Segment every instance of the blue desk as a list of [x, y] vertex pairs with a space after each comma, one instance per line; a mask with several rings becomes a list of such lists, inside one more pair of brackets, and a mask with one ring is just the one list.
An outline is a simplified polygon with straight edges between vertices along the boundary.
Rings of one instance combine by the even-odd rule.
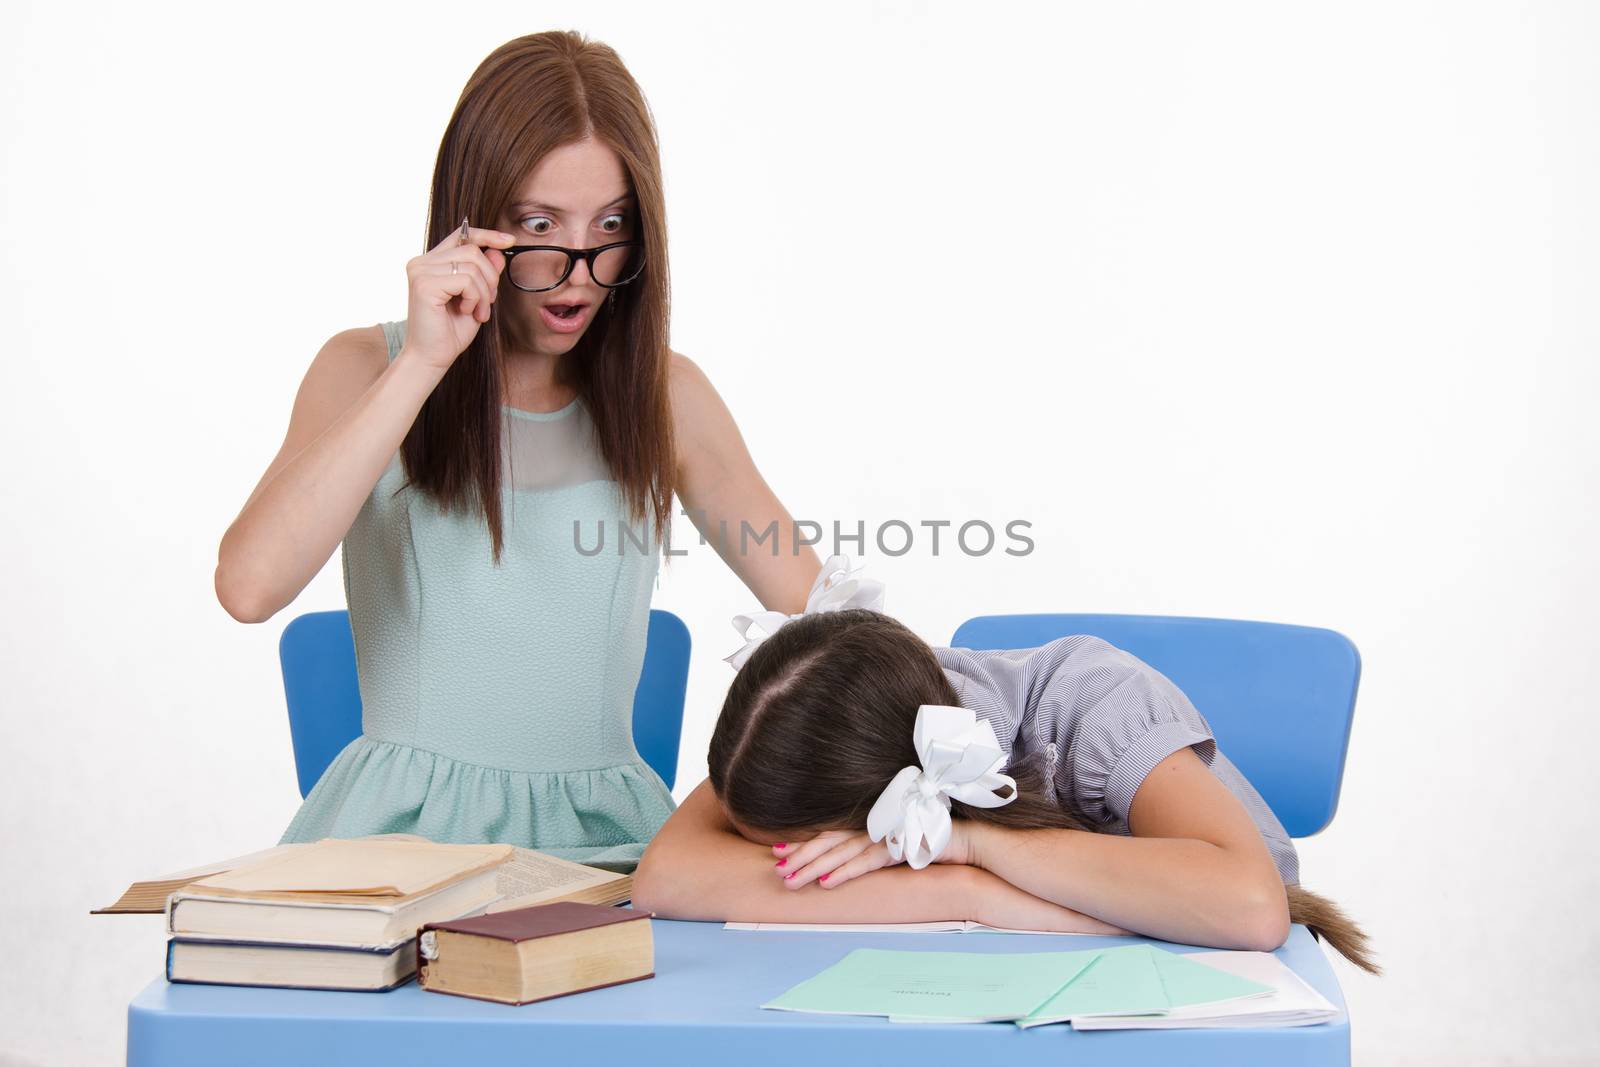
[[[727, 931], [718, 924], [654, 920], [656, 978], [518, 1007], [425, 992], [413, 982], [387, 993], [373, 994], [176, 984], [157, 978], [132, 1001], [128, 1017], [128, 1067], [280, 1067], [284, 1064], [401, 1067], [478, 1063], [694, 1065], [765, 1062], [843, 1064], [941, 1063], [956, 1055], [994, 1064], [1048, 1047], [1051, 1062], [1194, 1067], [1259, 1065], [1348, 1065], [1350, 1054], [1348, 1017], [1315, 1026], [1278, 1029], [1074, 1032], [1065, 1023], [1022, 1032], [1010, 1024], [904, 1025], [866, 1017], [812, 1015], [764, 1010], [759, 1005], [860, 947], [981, 952], [1056, 951], [1130, 942], [1131, 938], [1065, 937], [988, 934], [867, 934]], [[1342, 1010], [1344, 999], [1325, 956], [1304, 927], [1296, 926], [1278, 957]]]

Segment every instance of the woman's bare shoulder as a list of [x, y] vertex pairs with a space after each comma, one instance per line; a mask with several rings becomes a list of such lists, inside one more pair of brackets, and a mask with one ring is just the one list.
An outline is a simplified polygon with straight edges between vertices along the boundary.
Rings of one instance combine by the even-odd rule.
[[699, 366], [687, 356], [674, 350], [669, 350], [668, 380], [670, 392], [680, 394], [686, 391], [701, 391], [710, 386], [709, 380]]
[[316, 436], [372, 386], [383, 375], [388, 363], [388, 347], [382, 325], [375, 324], [343, 330], [331, 336], [321, 347], [306, 370], [297, 395], [291, 422], [291, 437]]
[[360, 368], [370, 370], [373, 380], [380, 376], [388, 362], [388, 345], [382, 324], [374, 324], [342, 330], [330, 337], [319, 356], [326, 354], [331, 358], [343, 362], [356, 364]]
[[333, 406], [341, 410], [370, 387], [384, 372], [389, 361], [387, 341], [381, 324], [346, 329], [332, 335], [321, 347], [306, 372], [303, 387], [332, 401]]

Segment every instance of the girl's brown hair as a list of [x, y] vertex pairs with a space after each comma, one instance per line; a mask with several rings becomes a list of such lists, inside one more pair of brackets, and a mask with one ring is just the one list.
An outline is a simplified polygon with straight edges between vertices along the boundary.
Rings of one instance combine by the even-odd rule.
[[[708, 757], [709, 778], [719, 799], [741, 824], [764, 831], [864, 830], [868, 812], [886, 785], [902, 768], [920, 762], [911, 738], [916, 712], [921, 704], [960, 705], [960, 699], [930, 647], [894, 618], [863, 608], [805, 615], [784, 625], [753, 652], [731, 684], [712, 737]], [[1017, 798], [1002, 807], [979, 808], [951, 800], [952, 817], [986, 821], [1017, 829], [1064, 828], [1102, 832], [1106, 828], [1056, 803], [1038, 753], [1004, 768], [1017, 783]], [[1295, 885], [1285, 887], [1291, 921], [1306, 925], [1359, 967], [1378, 974], [1364, 932], [1327, 899]]]
[[[674, 445], [668, 391], [669, 280], [664, 201], [654, 120], [639, 88], [612, 48], [567, 30], [518, 37], [494, 50], [469, 78], [443, 135], [434, 172], [424, 249], [432, 249], [465, 219], [494, 227], [534, 168], [555, 148], [592, 137], [617, 152], [638, 205], [638, 236], [644, 241], [645, 267], [636, 279], [618, 289], [562, 363], [566, 384], [574, 385], [592, 416], [601, 453], [635, 523], [649, 522], [657, 537], [667, 536], [674, 490]], [[478, 510], [486, 518], [496, 563], [502, 551], [501, 458], [502, 354], [510, 340], [507, 321], [495, 315], [451, 366], [422, 407], [400, 450], [408, 481], [438, 500], [442, 509]]]

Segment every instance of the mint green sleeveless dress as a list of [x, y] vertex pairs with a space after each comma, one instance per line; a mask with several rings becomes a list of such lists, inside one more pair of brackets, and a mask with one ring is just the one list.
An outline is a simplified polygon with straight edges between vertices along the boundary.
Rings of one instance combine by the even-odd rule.
[[[622, 495], [601, 457], [582, 398], [548, 414], [503, 408], [504, 538], [501, 563], [494, 565], [487, 527], [479, 514], [445, 513], [421, 491], [408, 487], [397, 451], [342, 541], [343, 572], [362, 701], [362, 732], [328, 766], [283, 835], [283, 842], [395, 832], [416, 833], [438, 842], [506, 842], [615, 870], [629, 870], [676, 805], [662, 779], [640, 758], [632, 738], [632, 704], [644, 656], [649, 607], [662, 544], [653, 524], [630, 520]], [[392, 362], [404, 341], [404, 321], [382, 324]]]

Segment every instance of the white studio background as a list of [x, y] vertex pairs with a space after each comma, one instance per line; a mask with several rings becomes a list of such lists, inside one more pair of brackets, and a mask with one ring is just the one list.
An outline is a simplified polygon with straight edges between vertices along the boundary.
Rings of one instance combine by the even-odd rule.
[[[126, 1002], [159, 973], [163, 937], [155, 917], [89, 917], [132, 880], [273, 844], [297, 806], [275, 642], [294, 614], [344, 605], [337, 555], [294, 605], [259, 627], [228, 618], [211, 590], [218, 541], [279, 445], [299, 378], [328, 335], [405, 314], [403, 262], [419, 250], [437, 139], [466, 77], [494, 46], [528, 31], [574, 27], [617, 48], [647, 93], [662, 133], [675, 289], [674, 346], [702, 365], [733, 411], [763, 473], [795, 516], [820, 521], [1029, 520], [1034, 553], [973, 558], [921, 537], [907, 554], [859, 553], [901, 619], [936, 643], [973, 613], [1054, 610], [1204, 615], [1322, 624], [1352, 636], [1365, 664], [1341, 808], [1331, 829], [1301, 844], [1305, 879], [1365, 923], [1389, 972], [1377, 981], [1338, 961], [1360, 1064], [1578, 1063], [1598, 1056], [1595, 801], [1596, 404], [1600, 243], [1600, 15], [1588, 4], [816, 5], [779, 9], [586, 2], [561, 4], [283, 5], [250, 14], [223, 6], [11, 4], [3, 37], [4, 520], [3, 724], [10, 757], [0, 790], [6, 966], [0, 974], [0, 1064], [113, 1063], [122, 1057]], [[755, 602], [707, 547], [693, 546], [665, 572], [655, 602], [689, 621], [696, 644], [677, 793], [696, 784], [737, 641], [728, 619]]]

